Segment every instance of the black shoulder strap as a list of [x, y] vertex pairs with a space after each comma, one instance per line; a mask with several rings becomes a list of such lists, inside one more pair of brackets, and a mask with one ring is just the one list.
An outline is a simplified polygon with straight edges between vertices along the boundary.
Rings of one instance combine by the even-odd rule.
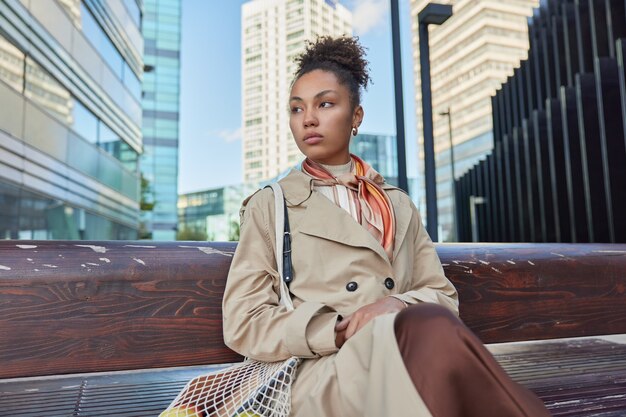
[[[290, 228], [289, 223], [287, 205], [283, 195], [284, 222], [283, 243], [283, 268], [282, 275], [283, 279], [288, 289], [290, 284], [293, 280], [292, 266], [291, 251], [291, 245]], [[268, 185], [264, 188], [272, 188], [272, 185]]]
[[283, 278], [288, 287], [293, 280], [292, 269], [291, 248], [291, 244], [290, 229], [286, 202], [285, 200], [284, 209], [284, 233], [283, 256]]

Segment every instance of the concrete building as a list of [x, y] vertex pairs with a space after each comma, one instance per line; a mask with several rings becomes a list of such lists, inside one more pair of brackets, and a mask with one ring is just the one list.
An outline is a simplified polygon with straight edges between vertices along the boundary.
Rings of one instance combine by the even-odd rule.
[[274, 177], [299, 161], [302, 157], [293, 139], [289, 128], [287, 104], [289, 88], [295, 69], [294, 58], [304, 50], [306, 40], [314, 40], [317, 34], [335, 36], [352, 34], [351, 13], [336, 0], [253, 0], [242, 5], [242, 84], [243, 174], [244, 182], [265, 180]]
[[141, 121], [141, 89], [143, 40], [140, 28], [142, 2], [133, 0], [85, 1], [74, 0], [24, 1], [8, 0], [0, 2], [0, 150], [0, 239], [133, 239], [137, 237], [139, 218], [139, 189], [138, 158], [142, 148]]
[[[453, 4], [453, 16], [441, 26], [430, 25], [430, 49], [434, 140], [436, 160], [437, 194], [439, 229], [440, 241], [454, 240], [452, 208], [452, 193], [450, 143], [453, 144], [455, 178], [459, 178], [480, 159], [484, 157], [493, 147], [491, 98], [500, 86], [527, 55], [529, 46], [527, 20], [539, 4], [539, 0], [441, 0], [440, 3]], [[417, 15], [429, 1], [425, 0], [411, 0], [411, 12], [414, 73], [419, 145], [419, 157], [423, 174], [422, 110]]]
[[144, 14], [142, 30], [144, 37], [144, 59], [147, 71], [144, 75], [142, 104], [143, 110], [143, 136], [144, 150], [140, 163], [140, 168], [143, 179], [141, 228], [140, 237], [156, 240], [174, 240], [176, 236], [177, 222], [177, 201], [179, 125], [180, 67], [181, 29], [181, 0], [144, 0]]

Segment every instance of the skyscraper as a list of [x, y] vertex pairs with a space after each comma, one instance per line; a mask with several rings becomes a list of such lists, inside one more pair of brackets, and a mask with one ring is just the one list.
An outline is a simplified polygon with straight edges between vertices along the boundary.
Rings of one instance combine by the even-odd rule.
[[[491, 98], [499, 87], [526, 56], [529, 45], [527, 25], [527, 18], [532, 16], [532, 9], [538, 5], [539, 0], [440, 0], [441, 3], [453, 4], [453, 16], [441, 26], [430, 25], [430, 48], [434, 143], [435, 147], [438, 215], [440, 231], [439, 236], [442, 241], [454, 238], [452, 209], [451, 152], [451, 141], [453, 145], [455, 178], [458, 178], [493, 148]], [[411, 0], [412, 29], [413, 39], [417, 124], [421, 165], [423, 171], [423, 157], [421, 111], [421, 92], [417, 14], [427, 5], [428, 0]]]
[[139, 210], [139, 181], [137, 162], [142, 148], [141, 125], [141, 80], [143, 68], [140, 1], [108, 2], [85, 0], [14, 1], [0, 1], [0, 164], [0, 238], [23, 239], [133, 239], [137, 237]]
[[287, 102], [289, 88], [295, 69], [294, 58], [304, 50], [306, 40], [313, 40], [318, 35], [352, 35], [351, 13], [336, 0], [253, 0], [242, 5], [242, 115], [243, 137], [243, 171], [244, 182], [257, 181], [272, 178], [296, 163], [302, 157], [289, 131]]
[[140, 237], [156, 240], [174, 240], [176, 236], [177, 220], [177, 201], [179, 122], [181, 0], [144, 0], [145, 12], [143, 22], [144, 47], [146, 70], [143, 85], [143, 121], [144, 151], [140, 163], [142, 179], [142, 220]]

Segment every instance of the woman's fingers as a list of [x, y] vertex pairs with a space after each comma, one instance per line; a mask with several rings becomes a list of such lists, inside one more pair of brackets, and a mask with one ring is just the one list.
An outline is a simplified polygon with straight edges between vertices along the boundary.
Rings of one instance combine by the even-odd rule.
[[345, 342], [346, 341], [345, 332], [346, 331], [338, 331], [337, 333], [336, 331], [335, 342], [336, 346], [339, 348], [341, 348]]
[[335, 331], [340, 332], [340, 331], [344, 331], [348, 326], [351, 320], [352, 315], [349, 315], [345, 317], [340, 321], [338, 321], [335, 327]]
[[347, 340], [351, 337], [362, 327], [360, 324], [362, 322], [362, 318], [358, 311], [353, 315], [353, 316], [346, 330], [345, 335], [345, 339]]

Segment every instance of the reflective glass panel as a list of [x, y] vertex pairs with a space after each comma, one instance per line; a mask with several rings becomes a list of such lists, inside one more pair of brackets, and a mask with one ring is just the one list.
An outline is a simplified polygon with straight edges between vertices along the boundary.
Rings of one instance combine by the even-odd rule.
[[31, 58], [27, 56], [26, 61], [25, 96], [45, 109], [54, 116], [61, 120], [66, 125], [71, 125], [72, 119], [72, 109], [74, 101], [69, 91], [37, 63]]
[[83, 32], [92, 44], [99, 52], [105, 61], [119, 78], [121, 81], [123, 78], [123, 61], [122, 57], [109, 38], [95, 19], [91, 13], [83, 3], [81, 3], [81, 8], [82, 26]]
[[74, 131], [80, 135], [84, 139], [92, 143], [97, 143], [98, 135], [98, 118], [90, 111], [78, 100], [74, 100], [74, 106], [72, 114], [72, 119], [70, 125]]
[[16, 47], [0, 34], [0, 79], [17, 91], [22, 92], [24, 81], [24, 54]]

